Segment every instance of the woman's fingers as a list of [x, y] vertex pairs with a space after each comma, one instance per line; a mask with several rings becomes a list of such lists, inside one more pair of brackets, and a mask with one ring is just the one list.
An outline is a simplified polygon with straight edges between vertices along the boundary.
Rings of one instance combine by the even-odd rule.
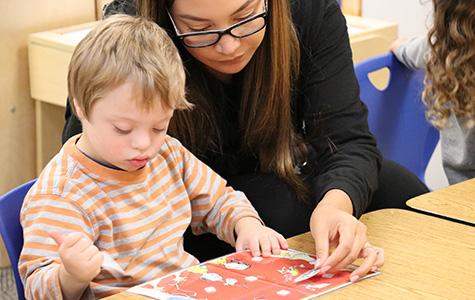
[[[353, 234], [351, 234], [352, 230], [348, 230], [348, 235], [341, 236], [340, 240], [340, 244], [346, 243], [351, 248], [346, 254], [346, 256], [342, 256], [341, 260], [332, 265], [333, 269], [337, 270], [341, 269], [354, 262], [360, 255], [361, 250], [364, 248], [366, 243], [367, 243], [366, 226], [361, 223], [359, 223]], [[346, 241], [342, 240], [346, 237]], [[338, 251], [338, 246], [337, 248], [335, 251]]]
[[[372, 268], [372, 271], [376, 271], [376, 270], [384, 265], [384, 249], [382, 248], [373, 246], [374, 247], [377, 253], [377, 257], [376, 261], [374, 265]], [[373, 269], [373, 268], [374, 267], [376, 268]]]
[[350, 255], [353, 247], [353, 241], [354, 235], [348, 235], [348, 236], [341, 238], [340, 241], [335, 249], [328, 258], [327, 260], [322, 263], [322, 272], [326, 272], [331, 269], [335, 269], [335, 267], [341, 265], [342, 261], [344, 261], [346, 257], [351, 259]]
[[[384, 254], [381, 248], [368, 246], [361, 250], [361, 255], [364, 259], [363, 263], [354, 271], [352, 273], [350, 277], [350, 281], [354, 282], [358, 280], [374, 269], [373, 267], [383, 266], [381, 265], [384, 260]], [[380, 265], [376, 265], [379, 261]]]
[[319, 261], [321, 266], [327, 261], [329, 253], [329, 245], [330, 247], [329, 238], [329, 232], [327, 229], [327, 227], [322, 224], [318, 224], [321, 226], [316, 226], [316, 229], [312, 231], [312, 234], [314, 238], [315, 244], [315, 251], [317, 258]]

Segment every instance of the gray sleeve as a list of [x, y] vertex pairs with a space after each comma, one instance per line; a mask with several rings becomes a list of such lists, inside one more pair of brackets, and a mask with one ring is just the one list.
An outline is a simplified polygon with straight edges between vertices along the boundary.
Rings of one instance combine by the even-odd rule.
[[440, 132], [441, 141], [442, 161], [445, 173], [446, 173], [449, 184], [453, 184], [473, 178], [475, 178], [475, 128], [472, 124], [473, 121], [469, 118], [463, 117], [456, 117], [452, 111], [444, 127]]
[[421, 69], [425, 68], [427, 60], [427, 56], [429, 49], [427, 39], [427, 37], [418, 37], [412, 39], [406, 43], [400, 46], [394, 53], [398, 60], [407, 67], [411, 69]]

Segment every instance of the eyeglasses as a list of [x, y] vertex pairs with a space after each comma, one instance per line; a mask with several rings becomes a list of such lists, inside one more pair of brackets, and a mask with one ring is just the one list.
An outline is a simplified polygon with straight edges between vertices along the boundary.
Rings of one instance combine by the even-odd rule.
[[179, 33], [176, 25], [169, 11], [167, 10], [168, 15], [175, 30], [177, 36], [183, 43], [186, 47], [193, 48], [198, 48], [207, 47], [218, 43], [223, 35], [228, 34], [235, 38], [243, 38], [254, 34], [262, 30], [267, 25], [267, 1], [264, 1], [264, 7], [263, 12], [249, 17], [223, 30], [214, 30], [195, 32]]

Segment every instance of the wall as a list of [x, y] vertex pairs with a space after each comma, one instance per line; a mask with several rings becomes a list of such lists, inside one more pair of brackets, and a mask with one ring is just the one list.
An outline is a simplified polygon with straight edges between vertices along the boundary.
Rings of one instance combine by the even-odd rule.
[[362, 0], [341, 0], [340, 3], [343, 13], [346, 15], [361, 16], [361, 12]]
[[430, 22], [431, 9], [432, 1], [428, 0], [362, 0], [362, 16], [369, 18], [379, 19], [397, 22], [399, 25], [399, 32], [400, 36], [409, 37], [424, 35], [427, 31], [427, 27]]
[[[14, 187], [35, 177], [35, 122], [34, 103], [29, 94], [28, 62], [27, 57], [27, 44], [28, 34], [95, 20], [95, 11], [96, 5], [94, 0], [28, 0], [18, 1], [2, 0], [0, 4], [0, 11], [4, 12], [0, 21], [0, 158], [0, 164], [2, 168], [0, 175], [0, 195]], [[0, 266], [4, 266], [8, 259], [0, 242]]]
[[0, 164], [2, 168], [0, 175], [0, 194], [34, 177], [35, 158], [34, 131], [34, 104], [29, 95], [27, 49], [28, 34], [32, 33], [94, 20], [95, 16], [95, 6], [94, 1], [58, 0], [26, 0], [24, 1], [0, 1], [0, 10], [6, 12], [0, 21], [0, 38], [1, 42], [0, 55], [0, 87], [1, 91], [0, 98], [0, 139], [1, 143], [0, 154]]

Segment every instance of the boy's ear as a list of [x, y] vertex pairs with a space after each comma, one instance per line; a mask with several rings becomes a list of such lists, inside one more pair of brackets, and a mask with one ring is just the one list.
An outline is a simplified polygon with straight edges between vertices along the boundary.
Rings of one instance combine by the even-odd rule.
[[73, 100], [73, 102], [74, 110], [78, 118], [78, 119], [82, 121], [84, 118], [84, 113], [82, 109], [81, 109], [77, 103], [77, 101], [74, 97]]

